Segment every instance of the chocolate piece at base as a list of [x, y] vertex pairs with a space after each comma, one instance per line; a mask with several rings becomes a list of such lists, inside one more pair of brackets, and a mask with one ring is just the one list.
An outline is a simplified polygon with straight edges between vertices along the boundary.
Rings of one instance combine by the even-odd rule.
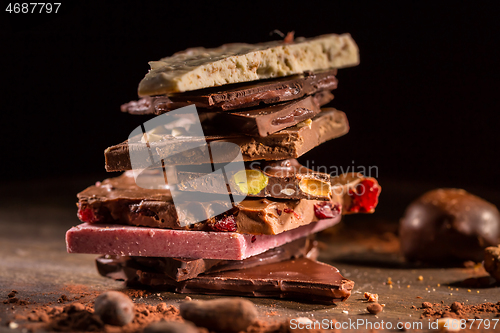
[[316, 172], [303, 166], [295, 159], [277, 161], [261, 161], [247, 162], [245, 171], [226, 170], [225, 175], [212, 173], [208, 174], [198, 172], [184, 171], [182, 167], [177, 167], [175, 183], [179, 190], [189, 192], [199, 192], [224, 194], [228, 192], [228, 186], [226, 186], [226, 176], [229, 183], [229, 190], [233, 196], [262, 197], [260, 198], [270, 197], [280, 199], [290, 199], [331, 200], [332, 196], [331, 190], [330, 175], [325, 173]]
[[207, 274], [202, 274], [195, 278], [177, 282], [164, 274], [146, 270], [145, 268], [130, 261], [119, 259], [106, 259], [98, 258], [96, 261], [100, 274], [118, 280], [125, 280], [129, 286], [145, 286], [170, 290], [180, 293], [186, 293], [233, 296], [259, 297], [289, 299], [328, 304], [344, 301], [350, 296], [354, 285], [353, 281], [344, 278], [335, 267], [306, 258], [293, 259], [270, 264], [266, 264], [251, 268]]
[[[252, 137], [235, 134], [199, 137], [175, 137], [171, 135], [158, 135], [158, 140], [147, 142], [141, 142], [142, 136], [133, 138], [133, 142], [126, 141], [120, 144], [105, 149], [105, 166], [107, 171], [118, 171], [131, 170], [130, 151], [134, 151], [146, 157], [142, 160], [136, 162], [135, 168], [161, 167], [160, 160], [165, 166], [207, 164], [214, 163], [207, 148], [193, 148], [197, 141], [201, 145], [207, 142], [211, 145], [218, 142], [223, 143], [232, 143], [238, 146], [244, 161], [265, 160], [279, 160], [293, 158], [297, 158], [322, 143], [346, 134], [349, 129], [346, 115], [342, 112], [331, 108], [325, 108], [320, 114], [313, 118], [311, 123], [306, 126], [294, 126], [264, 137]], [[227, 156], [219, 156], [217, 163], [230, 163], [239, 152], [233, 152], [227, 152]]]
[[317, 72], [307, 72], [302, 74], [273, 79], [263, 80], [256, 82], [227, 85], [221, 87], [209, 88], [166, 96], [157, 96], [145, 97], [137, 101], [132, 101], [121, 106], [121, 111], [133, 114], [154, 114], [158, 115], [178, 108], [193, 104], [198, 108], [209, 109], [215, 111], [226, 111], [257, 106], [261, 104], [271, 104], [293, 100], [322, 91], [329, 91], [337, 88], [338, 81], [335, 76], [337, 69]]
[[401, 220], [399, 229], [402, 251], [408, 260], [450, 264], [470, 260], [478, 262], [484, 259], [484, 249], [489, 246], [497, 246], [500, 242], [500, 213], [494, 205], [461, 189], [436, 189], [426, 193], [409, 205], [404, 216]]
[[66, 234], [66, 245], [68, 253], [106, 254], [111, 255], [132, 256], [170, 257], [235, 260], [245, 259], [298, 239], [323, 230], [336, 224], [340, 221], [340, 216], [330, 219], [325, 219], [295, 228], [276, 235], [261, 235], [241, 234], [233, 232], [213, 232], [177, 230], [105, 224], [90, 224], [84, 223], [71, 228]]
[[310, 96], [288, 102], [276, 104], [269, 106], [255, 108], [232, 112], [227, 112], [207, 113], [206, 117], [212, 118], [207, 123], [212, 125], [215, 130], [219, 127], [228, 127], [238, 133], [243, 133], [248, 135], [264, 137], [312, 118], [321, 112], [320, 107], [328, 103], [333, 99], [333, 95], [326, 91]]
[[250, 268], [264, 264], [277, 262], [294, 258], [305, 257], [315, 260], [317, 257], [317, 242], [308, 237], [304, 237], [272, 249], [257, 255], [241, 260], [194, 259], [182, 258], [160, 257], [127, 257], [139, 264], [160, 273], [164, 273], [171, 278], [177, 281], [181, 281], [193, 278], [203, 273], [211, 273], [237, 269]]
[[[205, 200], [196, 194], [196, 201], [189, 192], [176, 196], [175, 206], [169, 190], [165, 189], [145, 189], [138, 186], [135, 181], [132, 172], [127, 172], [120, 176], [105, 180], [90, 187], [78, 194], [79, 201], [77, 215], [81, 221], [95, 224], [110, 223], [184, 230], [225, 231], [252, 234], [276, 234], [326, 218], [332, 218], [340, 215], [341, 207], [340, 202], [302, 199], [298, 200], [273, 200], [258, 198], [248, 198], [239, 202], [232, 203], [228, 200], [217, 200], [212, 193]], [[328, 206], [332, 213], [326, 216], [316, 214], [317, 206]], [[155, 170], [150, 170], [150, 177], [164, 177], [161, 173], [155, 174]], [[194, 224], [181, 225], [181, 221], [202, 221]], [[213, 216], [214, 211], [223, 211], [221, 215]]]

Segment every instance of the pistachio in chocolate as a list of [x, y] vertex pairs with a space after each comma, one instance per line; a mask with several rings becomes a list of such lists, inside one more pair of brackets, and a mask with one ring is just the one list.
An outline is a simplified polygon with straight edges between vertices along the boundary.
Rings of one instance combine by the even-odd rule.
[[[204, 201], [193, 201], [192, 196], [187, 192], [182, 202], [182, 196], [176, 197], [175, 207], [169, 189], [145, 189], [138, 186], [135, 182], [132, 172], [127, 172], [120, 176], [106, 180], [90, 187], [78, 194], [79, 202], [78, 216], [81, 221], [91, 223], [111, 223], [172, 229], [183, 229], [213, 231], [224, 231], [253, 234], [276, 234], [326, 218], [332, 218], [340, 215], [340, 203], [327, 201], [333, 208], [334, 216], [317, 215], [314, 206], [324, 201], [302, 199], [298, 200], [272, 200], [265, 198], [248, 198], [232, 205], [224, 200], [214, 200], [212, 194]], [[180, 226], [180, 220], [189, 220], [190, 215], [194, 216], [191, 220], [204, 221], [199, 223], [185, 227]], [[220, 206], [224, 208], [225, 214], [213, 217], [212, 211], [221, 211]], [[150, 170], [151, 174], [157, 170]]]
[[[299, 164], [296, 158], [278, 161], [255, 161], [246, 163], [246, 169], [236, 172], [230, 170], [226, 172], [232, 195], [254, 197], [269, 197], [281, 199], [305, 199], [328, 200], [332, 199], [330, 175], [314, 171]], [[185, 170], [179, 167], [176, 173], [177, 186], [181, 191], [224, 194], [228, 192], [224, 176], [220, 174], [207, 174]]]

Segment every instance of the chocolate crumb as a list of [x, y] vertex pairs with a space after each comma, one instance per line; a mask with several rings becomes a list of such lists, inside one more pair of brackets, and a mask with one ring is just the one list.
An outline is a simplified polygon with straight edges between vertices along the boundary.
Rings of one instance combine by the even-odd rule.
[[167, 311], [168, 308], [166, 303], [162, 302], [163, 303], [159, 303], [156, 307], [157, 312], [161, 312], [160, 313]]
[[374, 303], [367, 306], [367, 311], [370, 313], [375, 315], [383, 311], [383, 307], [379, 304], [378, 303]]
[[451, 309], [455, 312], [457, 312], [463, 309], [463, 308], [462, 304], [458, 302], [454, 302], [453, 304], [452, 302]]
[[484, 267], [487, 272], [494, 278], [498, 281], [500, 282], [500, 246], [492, 246], [494, 247], [489, 247], [485, 249], [484, 260]]
[[423, 312], [420, 317], [422, 319], [428, 319], [433, 320], [441, 318], [467, 319], [484, 314], [489, 313], [497, 315], [500, 314], [500, 302], [494, 303], [487, 302], [475, 305], [465, 305], [459, 302], [454, 302], [449, 306], [442, 304], [438, 304], [432, 308], [426, 308]]
[[370, 292], [366, 292], [365, 291], [364, 296], [367, 300], [367, 302], [378, 302], [378, 294], [368, 293]]
[[423, 302], [422, 304], [422, 308], [431, 308], [433, 307], [432, 303], [428, 302]]
[[59, 303], [63, 303], [69, 301], [69, 299], [67, 295], [63, 294], [62, 294], [57, 301]]

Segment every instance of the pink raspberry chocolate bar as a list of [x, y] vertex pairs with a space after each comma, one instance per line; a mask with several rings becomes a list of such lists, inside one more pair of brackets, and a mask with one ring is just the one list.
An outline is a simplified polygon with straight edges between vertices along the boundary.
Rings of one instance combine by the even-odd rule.
[[341, 216], [330, 219], [325, 219], [315, 222], [275, 235], [259, 235], [241, 234], [233, 232], [215, 232], [176, 230], [118, 225], [94, 224], [83, 223], [70, 229], [66, 234], [67, 252], [72, 253], [81, 253], [138, 256], [163, 257], [175, 257], [213, 259], [241, 260], [264, 252], [271, 249], [316, 232], [323, 230], [340, 222]]

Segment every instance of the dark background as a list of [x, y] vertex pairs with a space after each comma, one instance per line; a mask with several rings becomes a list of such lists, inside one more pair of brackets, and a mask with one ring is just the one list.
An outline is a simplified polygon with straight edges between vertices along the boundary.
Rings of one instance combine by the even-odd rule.
[[105, 178], [103, 149], [126, 139], [131, 130], [148, 118], [120, 113], [119, 105], [136, 98], [137, 85], [149, 68], [147, 62], [193, 46], [215, 47], [228, 42], [259, 42], [280, 38], [269, 34], [272, 30], [295, 31], [297, 36], [313, 37], [320, 34], [349, 32], [359, 45], [361, 58], [360, 66], [339, 71], [339, 85], [332, 105], [347, 113], [351, 127], [350, 133], [344, 137], [331, 141], [306, 154], [301, 160], [314, 160], [315, 165], [353, 165], [378, 166], [380, 180], [425, 182], [441, 186], [467, 187], [481, 186], [493, 189], [500, 184], [497, 178], [500, 139], [499, 70], [499, 6], [489, 2], [375, 2], [329, 1], [324, 3], [304, 2], [235, 2], [224, 5], [207, 2], [201, 4], [178, 1], [139, 2], [107, 1], [72, 3], [64, 0], [58, 14], [9, 14], [4, 11], [8, 2], [4, 1], [0, 20], [1, 35], [0, 44], [2, 92], [1, 104], [2, 124], [2, 182], [47, 177], [74, 177], [95, 175], [96, 179]]

